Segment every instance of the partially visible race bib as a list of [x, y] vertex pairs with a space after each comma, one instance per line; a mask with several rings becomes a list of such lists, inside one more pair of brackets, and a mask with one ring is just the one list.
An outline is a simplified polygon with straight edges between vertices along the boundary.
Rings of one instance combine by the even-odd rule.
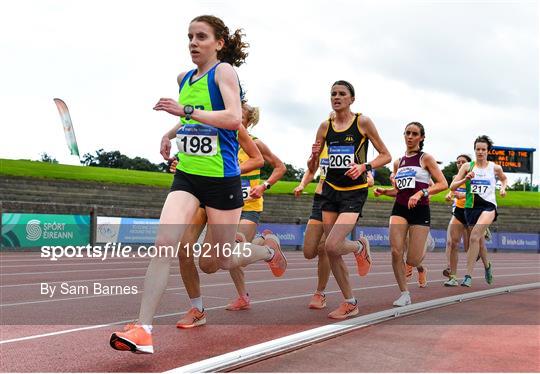
[[413, 170], [402, 169], [397, 171], [395, 178], [396, 187], [400, 190], [406, 189], [410, 189], [415, 188], [416, 180], [416, 172]]
[[327, 158], [322, 158], [320, 161], [320, 178], [326, 178], [327, 170], [328, 172], [329, 163], [329, 159]]
[[246, 179], [242, 179], [241, 181], [241, 185], [242, 191], [243, 200], [247, 200], [249, 197], [250, 192], [251, 190], [250, 181]]
[[217, 129], [211, 126], [199, 124], [185, 124], [177, 132], [176, 140], [179, 152], [190, 155], [205, 156], [213, 156], [217, 154], [217, 145], [218, 133]]
[[329, 168], [345, 169], [349, 168], [349, 164], [354, 163], [354, 146], [329, 146], [328, 150], [329, 156]]
[[479, 195], [483, 195], [487, 193], [490, 188], [490, 181], [485, 179], [474, 179], [474, 177], [471, 181], [471, 193]]

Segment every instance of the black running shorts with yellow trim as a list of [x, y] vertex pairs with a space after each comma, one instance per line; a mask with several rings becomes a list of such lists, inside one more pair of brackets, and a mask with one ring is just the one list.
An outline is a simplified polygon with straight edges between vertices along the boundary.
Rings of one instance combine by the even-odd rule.
[[170, 192], [179, 191], [185, 191], [195, 196], [200, 201], [200, 205], [222, 210], [231, 210], [239, 208], [244, 205], [243, 200], [240, 175], [231, 177], [211, 177], [189, 174], [177, 169], [170, 191]]
[[409, 225], [413, 225], [430, 226], [430, 209], [429, 205], [416, 205], [414, 208], [410, 209], [408, 207], [395, 202], [392, 211], [391, 216], [398, 216], [406, 219], [406, 220]]
[[324, 182], [321, 195], [321, 207], [322, 211], [327, 211], [341, 213], [357, 213], [362, 217], [362, 210], [368, 195], [368, 188], [363, 188], [359, 189], [342, 191], [336, 190], [326, 183]]

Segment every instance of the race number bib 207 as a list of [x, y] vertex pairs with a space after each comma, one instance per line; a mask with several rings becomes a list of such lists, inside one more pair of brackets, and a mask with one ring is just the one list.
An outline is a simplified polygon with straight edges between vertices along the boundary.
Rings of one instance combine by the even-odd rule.
[[176, 139], [179, 152], [190, 155], [207, 156], [212, 156], [217, 154], [217, 146], [218, 132], [216, 128], [207, 125], [197, 124], [187, 124], [178, 129]]
[[471, 192], [474, 194], [485, 194], [488, 190], [490, 187], [490, 182], [489, 180], [479, 179], [472, 179], [471, 182]]
[[329, 163], [329, 159], [327, 158], [322, 158], [320, 161], [320, 177], [322, 178], [326, 178], [327, 170], [328, 172]]
[[331, 146], [328, 148], [329, 158], [329, 167], [338, 169], [349, 168], [349, 164], [354, 163], [354, 146]]
[[243, 179], [241, 180], [241, 184], [243, 200], [247, 200], [249, 197], [250, 192], [251, 188], [250, 185], [250, 181], [245, 179]]
[[415, 188], [416, 180], [416, 172], [413, 170], [407, 170], [399, 172], [395, 175], [395, 180], [396, 186], [399, 190]]

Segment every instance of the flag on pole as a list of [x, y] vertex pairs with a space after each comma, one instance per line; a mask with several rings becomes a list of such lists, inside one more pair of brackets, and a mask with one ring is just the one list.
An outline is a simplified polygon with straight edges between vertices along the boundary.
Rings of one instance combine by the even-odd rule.
[[76, 155], [80, 158], [79, 152], [75, 135], [74, 130], [70, 116], [70, 114], [67, 106], [63, 100], [54, 97], [54, 101], [58, 109], [62, 122], [65, 136], [71, 155]]

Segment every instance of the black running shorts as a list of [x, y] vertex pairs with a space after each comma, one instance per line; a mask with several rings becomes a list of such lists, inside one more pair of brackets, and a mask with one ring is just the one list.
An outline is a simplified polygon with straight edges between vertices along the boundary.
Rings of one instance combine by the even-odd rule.
[[462, 224], [465, 226], [467, 226], [467, 222], [465, 216], [465, 208], [455, 207], [452, 213], [455, 218]]
[[206, 206], [217, 209], [224, 210], [231, 210], [239, 208], [243, 206], [243, 199], [241, 185], [241, 180], [240, 176], [228, 177], [209, 177], [190, 174], [181, 171], [177, 169], [170, 191], [185, 191], [195, 196], [200, 202], [201, 206]]
[[418, 205], [410, 210], [408, 207], [395, 202], [392, 211], [391, 216], [397, 216], [402, 217], [406, 219], [409, 225], [415, 225], [430, 226], [430, 210], [429, 205]]
[[322, 198], [320, 194], [315, 193], [314, 196], [313, 200], [312, 211], [310, 216], [309, 219], [315, 220], [321, 222], [322, 222], [322, 210], [321, 208]]
[[497, 219], [498, 213], [496, 208], [493, 204], [493, 206], [486, 206], [470, 208], [465, 208], [465, 215], [466, 221], [468, 226], [472, 226], [476, 225], [479, 218], [482, 213], [486, 211], [488, 212], [493, 211], [495, 211], [495, 217], [493, 221], [494, 223]]
[[362, 210], [368, 195], [368, 188], [363, 188], [355, 190], [345, 191], [340, 191], [336, 190], [326, 183], [324, 183], [321, 196], [321, 205], [322, 211], [327, 211], [341, 213], [349, 212], [352, 213], [358, 213], [362, 217]]

